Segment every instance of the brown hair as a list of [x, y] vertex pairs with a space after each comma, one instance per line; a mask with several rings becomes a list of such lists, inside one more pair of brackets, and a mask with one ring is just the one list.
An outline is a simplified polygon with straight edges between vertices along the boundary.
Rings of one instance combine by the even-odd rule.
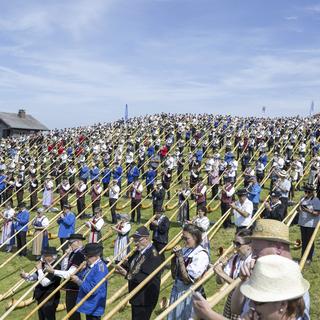
[[304, 313], [305, 307], [305, 305], [303, 297], [301, 297], [299, 298], [287, 301], [287, 306], [286, 315], [289, 317], [294, 315], [294, 316], [298, 317], [302, 317]]
[[199, 227], [196, 226], [192, 224], [187, 224], [183, 227], [183, 231], [190, 233], [192, 237], [193, 237], [195, 241], [197, 246], [201, 244], [202, 240], [202, 232]]

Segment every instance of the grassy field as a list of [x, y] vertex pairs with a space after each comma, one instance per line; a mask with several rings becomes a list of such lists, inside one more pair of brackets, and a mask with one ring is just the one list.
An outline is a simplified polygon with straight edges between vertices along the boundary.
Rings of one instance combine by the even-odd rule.
[[[35, 264], [29, 250], [27, 258], [17, 257], [13, 259], [10, 263], [0, 270], [0, 283], [1, 293], [5, 292], [19, 280], [19, 274], [21, 267], [26, 271], [31, 270]], [[311, 296], [311, 319], [320, 319], [320, 311], [316, 306], [320, 303], [319, 290], [320, 280], [320, 276], [318, 272], [320, 264], [318, 255], [319, 243], [320, 242], [316, 241], [316, 249], [314, 261], [310, 266], [306, 266], [303, 272], [306, 279], [310, 280], [311, 286], [310, 292]], [[222, 246], [226, 248], [230, 245], [234, 235], [234, 229], [221, 229], [212, 240], [211, 245], [211, 256], [213, 262], [218, 258], [218, 248]], [[113, 275], [109, 282], [108, 295], [110, 298], [125, 282], [119, 275]], [[29, 311], [36, 307], [34, 303], [27, 307], [13, 311], [6, 319], [23, 319]], [[205, 289], [207, 296], [211, 296], [218, 288], [214, 278], [211, 278], [205, 285]], [[113, 253], [112, 245], [114, 236], [104, 241], [104, 252], [105, 256], [111, 256]], [[171, 278], [162, 286], [161, 290], [160, 297], [169, 297], [172, 284]], [[131, 319], [130, 312], [130, 305], [121, 312], [116, 315], [113, 319], [126, 320]], [[290, 236], [292, 240], [300, 238], [299, 228], [296, 226], [291, 227]], [[170, 229], [170, 239], [181, 229], [175, 222], [173, 222]], [[143, 224], [152, 216], [151, 209], [142, 210]], [[19, 298], [26, 290], [30, 284], [24, 284], [14, 296], [15, 299]], [[0, 313], [3, 314], [7, 304], [12, 300], [12, 297], [0, 302]], [[220, 215], [220, 209], [215, 212], [209, 214], [210, 220], [214, 221], [218, 219]], [[1, 251], [0, 258], [1, 263], [11, 256], [11, 255]], [[300, 250], [292, 251], [294, 259], [300, 258]], [[65, 315], [65, 311], [57, 312], [57, 319], [61, 319]], [[49, 241], [51, 246], [58, 246], [59, 239]], [[224, 302], [222, 302], [214, 309], [221, 312]], [[110, 223], [110, 211], [106, 209], [107, 222]], [[159, 305], [154, 313], [153, 318], [160, 312]], [[50, 231], [56, 234], [57, 230], [57, 224]], [[268, 190], [264, 189], [262, 198], [268, 194]], [[78, 227], [85, 222], [80, 220], [76, 223]], [[115, 305], [108, 305], [106, 310], [111, 310]], [[302, 194], [297, 192], [295, 199], [296, 201]], [[129, 207], [121, 211], [124, 212], [129, 212]], [[169, 211], [167, 216], [169, 216], [175, 211]], [[60, 301], [64, 302], [64, 292]], [[49, 213], [48, 218], [52, 217], [54, 213]], [[137, 229], [137, 225], [133, 225], [133, 230]], [[195, 215], [194, 208], [191, 215]], [[124, 199], [120, 201], [122, 203], [127, 200]], [[36, 314], [32, 319], [37, 319]], [[105, 230], [109, 227], [105, 226]]]

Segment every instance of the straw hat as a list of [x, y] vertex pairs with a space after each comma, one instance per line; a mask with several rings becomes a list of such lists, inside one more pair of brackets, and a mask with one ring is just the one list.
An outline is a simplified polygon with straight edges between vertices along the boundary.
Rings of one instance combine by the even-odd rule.
[[259, 302], [267, 302], [284, 301], [298, 298], [303, 296], [308, 290], [310, 286], [309, 282], [303, 278], [298, 264], [291, 260], [278, 255], [267, 255], [269, 256], [264, 256], [258, 259], [256, 263], [251, 276], [248, 281], [247, 281], [241, 285], [240, 290], [243, 295], [252, 300]]
[[276, 220], [270, 219], [260, 219], [258, 220], [257, 220], [256, 224], [253, 230], [252, 236], [251, 236], [247, 238], [253, 239], [257, 239], [273, 241], [277, 241], [289, 244], [291, 243], [289, 239], [289, 227], [285, 224], [282, 222]]

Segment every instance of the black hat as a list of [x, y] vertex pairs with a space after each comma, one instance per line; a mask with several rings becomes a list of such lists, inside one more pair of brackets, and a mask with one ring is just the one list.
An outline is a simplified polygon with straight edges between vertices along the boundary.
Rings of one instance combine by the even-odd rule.
[[135, 238], [148, 237], [150, 235], [149, 231], [145, 226], [141, 226], [141, 228], [140, 226], [132, 236]]
[[85, 240], [85, 236], [84, 238], [82, 234], [70, 234], [70, 236], [66, 239], [70, 241], [71, 240]]
[[306, 191], [310, 191], [311, 192], [315, 191], [315, 190], [314, 186], [310, 184], [305, 184], [307, 185], [303, 186], [303, 190]]
[[86, 244], [82, 252], [85, 256], [89, 257], [92, 256], [100, 256], [102, 254], [103, 250], [103, 246], [101, 244], [97, 243], [90, 243]]
[[57, 251], [55, 247], [45, 247], [47, 248], [43, 248], [41, 252], [42, 255], [57, 255]]
[[240, 196], [246, 195], [247, 197], [248, 192], [245, 188], [241, 188], [243, 189], [240, 189], [237, 191], [237, 195]]
[[274, 192], [273, 190], [270, 194], [271, 198], [272, 197], [280, 198], [282, 194], [280, 191], [276, 190]]

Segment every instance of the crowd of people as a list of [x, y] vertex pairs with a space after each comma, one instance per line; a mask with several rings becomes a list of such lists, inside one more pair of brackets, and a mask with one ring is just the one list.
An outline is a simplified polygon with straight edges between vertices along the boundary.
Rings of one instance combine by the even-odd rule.
[[[301, 257], [308, 250], [307, 264], [311, 264], [315, 253], [313, 243], [310, 251], [307, 247], [319, 222], [320, 208], [320, 126], [317, 118], [246, 118], [226, 116], [159, 114], [91, 126], [52, 131], [40, 134], [2, 139], [0, 145], [0, 195], [2, 226], [0, 245], [8, 254], [31, 258], [28, 249], [37, 262], [35, 272], [21, 272], [21, 277], [30, 283], [36, 281], [33, 298], [40, 304], [38, 319], [56, 319], [56, 312], [60, 299], [60, 284], [64, 281], [66, 309], [72, 319], [79, 320], [84, 313], [87, 320], [101, 319], [108, 309], [106, 305], [110, 268], [127, 280], [129, 293], [133, 291], [162, 264], [163, 269], [155, 274], [130, 300], [132, 320], [150, 319], [159, 299], [161, 278], [164, 269], [169, 268], [165, 254], [170, 244], [170, 232], [174, 224], [184, 244], [173, 246], [173, 257], [170, 263], [173, 282], [169, 305], [173, 304], [200, 280], [210, 268], [214, 268], [217, 283], [231, 283], [240, 276], [242, 282], [227, 296], [223, 316], [213, 311], [202, 285], [193, 293], [183, 300], [168, 315], [168, 320], [201, 319], [285, 319], [310, 319], [309, 285], [290, 255], [289, 227], [282, 221], [292, 214], [292, 224], [299, 226], [301, 235]], [[216, 211], [221, 211], [223, 233], [234, 229], [234, 254], [216, 263], [211, 259], [210, 228], [216, 224], [213, 217]], [[104, 257], [103, 248], [111, 243], [115, 234], [113, 257]], [[59, 247], [51, 231], [53, 226], [58, 230]], [[112, 234], [105, 235], [105, 226], [111, 226]], [[121, 213], [128, 202], [130, 213]], [[153, 218], [144, 214], [149, 207]], [[85, 230], [79, 233], [79, 221]], [[303, 194], [299, 200], [296, 194], [301, 190]], [[32, 245], [26, 239], [31, 233]], [[289, 211], [295, 205], [294, 215]], [[176, 213], [168, 215], [174, 207]]]

